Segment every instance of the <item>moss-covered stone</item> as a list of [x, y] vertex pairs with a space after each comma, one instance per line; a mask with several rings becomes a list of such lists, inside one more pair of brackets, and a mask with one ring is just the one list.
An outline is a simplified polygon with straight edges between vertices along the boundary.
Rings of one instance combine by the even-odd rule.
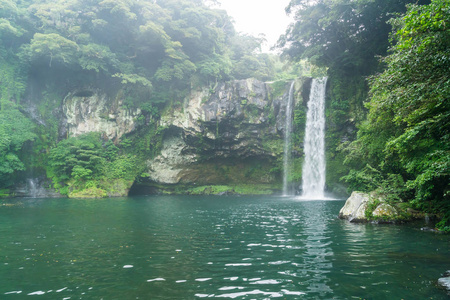
[[70, 198], [102, 198], [107, 197], [107, 193], [105, 190], [95, 187], [85, 189], [81, 190], [76, 190], [69, 193], [68, 196]]
[[133, 183], [133, 180], [128, 180], [120, 178], [119, 179], [115, 179], [107, 181], [102, 181], [100, 185], [102, 189], [106, 191], [108, 197], [119, 197], [128, 196], [129, 192], [130, 189]]
[[386, 200], [386, 196], [381, 195], [374, 192], [370, 194], [361, 192], [353, 192], [351, 196], [347, 200], [344, 206], [340, 211], [339, 218], [346, 219], [352, 222], [365, 222], [388, 223], [398, 223], [407, 222], [419, 219], [424, 219], [428, 216], [421, 212], [411, 209], [408, 203], [400, 203], [394, 204], [390, 203]]
[[398, 214], [396, 209], [392, 206], [387, 203], [381, 203], [381, 204], [377, 206], [377, 207], [372, 213], [373, 217], [376, 218], [382, 218], [393, 219], [397, 218], [397, 216]]

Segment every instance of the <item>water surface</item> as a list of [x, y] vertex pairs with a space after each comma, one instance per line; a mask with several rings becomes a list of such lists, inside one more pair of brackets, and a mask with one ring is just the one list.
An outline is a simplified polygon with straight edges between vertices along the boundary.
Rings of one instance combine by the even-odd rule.
[[277, 197], [236, 197], [153, 196], [96, 200], [49, 199], [19, 199], [14, 206], [0, 206], [0, 299], [198, 299], [203, 298], [250, 299], [448, 299], [446, 293], [436, 287], [436, 281], [443, 272], [450, 269], [450, 236], [421, 231], [417, 226], [355, 225], [335, 218], [344, 201], [309, 201]]

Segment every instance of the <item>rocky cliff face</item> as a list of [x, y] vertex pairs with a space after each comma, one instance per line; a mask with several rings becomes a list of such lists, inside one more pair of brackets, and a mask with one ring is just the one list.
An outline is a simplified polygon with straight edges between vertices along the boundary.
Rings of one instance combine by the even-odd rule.
[[64, 100], [62, 108], [65, 128], [60, 128], [60, 131], [65, 131], [71, 136], [77, 136], [84, 133], [91, 132], [102, 132], [109, 140], [118, 140], [121, 136], [134, 130], [135, 128], [135, 119], [141, 112], [139, 108], [133, 110], [124, 108], [122, 104], [122, 100], [119, 95], [116, 99], [111, 99], [105, 94], [97, 90], [84, 90], [69, 93]]
[[[273, 190], [279, 189], [286, 109], [290, 83], [269, 84], [253, 79], [219, 83], [214, 90], [206, 88], [193, 91], [182, 101], [174, 101], [172, 105], [163, 109], [157, 127], [163, 132], [162, 149], [157, 157], [150, 157], [145, 161], [147, 177], [140, 180], [133, 188], [150, 188], [152, 192], [170, 192], [176, 189], [184, 191], [188, 188], [216, 185], [237, 185], [248, 184], [259, 190], [259, 185], [264, 185]], [[65, 121], [61, 123], [60, 132], [68, 132], [64, 135], [74, 136], [93, 131], [103, 133], [104, 137], [118, 142], [123, 136], [134, 132], [137, 127], [136, 119], [143, 114], [139, 109], [130, 110], [124, 107], [120, 95], [113, 98], [98, 90], [80, 90], [68, 94], [64, 99], [61, 110]], [[308, 95], [304, 90], [306, 79], [296, 81], [295, 97], [297, 105], [303, 105]]]
[[[160, 155], [153, 159], [147, 161], [149, 175], [146, 181], [147, 185], [173, 185], [178, 184], [201, 185], [240, 184], [244, 183], [259, 184], [279, 184], [279, 170], [277, 166], [282, 154], [285, 112], [288, 95], [288, 84], [279, 97], [274, 96], [274, 91], [270, 84], [251, 79], [220, 83], [214, 91], [206, 89], [193, 92], [185, 101], [182, 106], [167, 112], [161, 117], [160, 125], [169, 128], [163, 141], [163, 148]], [[297, 84], [297, 94], [301, 91], [302, 81]], [[303, 103], [302, 99], [296, 102]]]

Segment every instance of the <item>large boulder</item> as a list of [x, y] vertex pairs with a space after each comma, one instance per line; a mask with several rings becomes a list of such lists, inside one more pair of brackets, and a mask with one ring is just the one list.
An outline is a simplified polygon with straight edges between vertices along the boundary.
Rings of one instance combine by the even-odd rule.
[[444, 277], [438, 279], [438, 285], [443, 288], [446, 289], [450, 296], [450, 270], [446, 272], [445, 271]]
[[348, 220], [351, 222], [366, 222], [367, 220], [365, 214], [370, 198], [369, 194], [354, 191], [351, 195], [347, 200], [344, 206], [339, 213], [339, 218]]
[[347, 200], [344, 206], [340, 211], [339, 218], [348, 220], [351, 222], [365, 222], [369, 221], [390, 222], [396, 221], [399, 217], [397, 210], [395, 207], [387, 203], [384, 198], [374, 193], [369, 194], [361, 192], [353, 192], [351, 196]]

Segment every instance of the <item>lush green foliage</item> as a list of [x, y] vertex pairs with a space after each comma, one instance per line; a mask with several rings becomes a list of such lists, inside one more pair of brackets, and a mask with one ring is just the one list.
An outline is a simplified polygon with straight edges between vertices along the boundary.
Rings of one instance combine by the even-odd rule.
[[341, 75], [369, 75], [378, 65], [375, 55], [385, 55], [388, 45], [388, 38], [391, 28], [387, 23], [392, 13], [405, 11], [405, 4], [411, 2], [407, 0], [375, 0], [371, 1], [361, 0], [339, 0], [335, 1], [325, 0], [314, 1], [298, 0], [292, 0], [287, 8], [288, 12], [294, 13], [295, 23], [289, 27], [285, 35], [281, 37], [279, 43], [284, 49], [284, 53], [292, 58], [306, 58], [317, 65], [340, 71]]
[[55, 182], [55, 186], [63, 193], [75, 196], [86, 196], [93, 192], [95, 196], [107, 196], [106, 190], [110, 192], [109, 182], [116, 180], [124, 180], [132, 183], [141, 169], [136, 165], [137, 159], [132, 155], [122, 154], [119, 148], [110, 141], [103, 141], [100, 137], [100, 133], [91, 133], [77, 137], [72, 137], [62, 141], [54, 148], [50, 152], [48, 174]]
[[[24, 144], [28, 141], [34, 140], [36, 136], [33, 133], [34, 126], [26, 116], [20, 111], [18, 106], [13, 101], [19, 100], [22, 97], [26, 87], [23, 66], [21, 66], [19, 61], [12, 52], [7, 50], [0, 43], [0, 189], [6, 187], [11, 184], [11, 180], [17, 171], [22, 171], [26, 168], [23, 161], [22, 152]], [[9, 36], [12, 24], [0, 18], [0, 39], [4, 36]], [[2, 5], [5, 9], [9, 8], [13, 9], [15, 5], [9, 2]], [[18, 29], [14, 29], [14, 36], [20, 35]], [[7, 32], [4, 31], [6, 22], [7, 22]]]
[[70, 77], [77, 73], [84, 74], [87, 80], [92, 80], [92, 74], [99, 80], [120, 83], [132, 94], [132, 90], [141, 88], [151, 91], [154, 85], [154, 93], [146, 94], [156, 101], [160, 100], [159, 93], [168, 88], [182, 89], [190, 87], [190, 80], [200, 80], [202, 84], [234, 78], [255, 77], [266, 79], [273, 75], [273, 62], [270, 56], [261, 54], [257, 55], [262, 39], [257, 37], [236, 35], [231, 20], [225, 11], [209, 8], [201, 0], [133, 1], [86, 0], [26, 1], [14, 2], [2, 0], [0, 4], [0, 42], [9, 50], [19, 55], [22, 64], [30, 67], [31, 71], [46, 77], [51, 73], [66, 71], [73, 73]]
[[427, 6], [409, 5], [407, 14], [391, 21], [395, 29], [392, 37], [395, 42], [390, 53], [383, 61], [386, 65], [386, 71], [370, 79], [371, 99], [368, 104], [369, 112], [367, 121], [360, 127], [357, 140], [348, 146], [349, 154], [347, 159], [353, 170], [346, 178], [354, 188], [370, 190], [380, 187], [392, 197], [403, 200], [413, 199], [412, 203], [419, 208], [446, 213], [445, 220], [440, 226], [448, 226], [450, 219], [450, 64], [450, 2], [446, 0], [436, 0]]
[[105, 165], [106, 159], [102, 154], [103, 153], [100, 139], [98, 134], [90, 134], [77, 138], [71, 138], [61, 141], [56, 147], [51, 150], [49, 157], [49, 161], [52, 173], [61, 181], [68, 180], [73, 177], [77, 180], [88, 180], [93, 178], [92, 173], [97, 174], [101, 173], [101, 169]]
[[33, 127], [32, 123], [16, 108], [14, 104], [3, 99], [0, 103], [0, 188], [7, 187], [12, 174], [16, 171], [23, 171], [25, 167], [20, 157], [20, 154], [25, 142], [33, 140], [36, 136], [32, 131]]

